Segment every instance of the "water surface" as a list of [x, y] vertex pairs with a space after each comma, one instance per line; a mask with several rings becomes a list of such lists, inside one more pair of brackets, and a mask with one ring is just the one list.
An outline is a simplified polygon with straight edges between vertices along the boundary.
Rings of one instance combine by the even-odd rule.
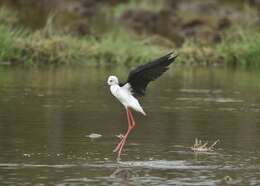
[[[260, 185], [260, 179], [260, 84], [260, 72], [253, 70], [236, 70], [217, 68], [179, 67], [173, 68], [157, 81], [152, 83], [148, 88], [146, 97], [139, 99], [148, 117], [135, 113], [137, 125], [136, 129], [131, 133], [120, 162], [116, 162], [116, 155], [112, 151], [118, 141], [117, 135], [124, 132], [127, 126], [125, 112], [122, 106], [112, 97], [106, 84], [106, 79], [111, 72], [123, 79], [127, 76], [128, 68], [97, 68], [85, 67], [34, 69], [25, 69], [0, 67], [0, 185], [7, 185], [146, 185], [223, 185], [227, 184], [242, 185]], [[195, 137], [213, 143], [216, 139], [220, 140], [214, 152], [200, 153], [195, 153], [189, 148], [193, 145]], [[101, 138], [91, 139], [85, 136], [93, 133], [102, 134]]]

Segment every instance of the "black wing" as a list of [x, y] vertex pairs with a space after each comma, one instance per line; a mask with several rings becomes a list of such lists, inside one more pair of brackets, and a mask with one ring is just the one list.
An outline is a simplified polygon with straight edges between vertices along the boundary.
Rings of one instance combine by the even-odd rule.
[[144, 96], [145, 94], [145, 90], [149, 82], [154, 80], [161, 76], [164, 72], [168, 70], [168, 66], [173, 62], [174, 62], [177, 55], [173, 55], [172, 51], [171, 53], [152, 61], [143, 65], [138, 66], [137, 68], [131, 71], [130, 71], [127, 82], [130, 83], [134, 95], [139, 96]]

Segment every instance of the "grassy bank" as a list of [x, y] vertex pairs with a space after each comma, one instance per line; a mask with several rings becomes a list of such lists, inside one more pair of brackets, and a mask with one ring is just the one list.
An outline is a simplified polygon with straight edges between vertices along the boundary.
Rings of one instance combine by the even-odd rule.
[[260, 33], [256, 30], [243, 30], [239, 28], [235, 31], [229, 30], [231, 31], [226, 32], [221, 42], [214, 45], [199, 45], [191, 41], [186, 41], [182, 47], [178, 49], [181, 61], [185, 63], [192, 63], [205, 65], [216, 64], [236, 66], [251, 67], [260, 67]]
[[101, 38], [89, 37], [80, 37], [59, 33], [49, 33], [43, 30], [34, 32], [16, 31], [4, 25], [0, 25], [0, 61], [18, 64], [64, 64], [87, 63], [109, 64], [113, 63], [116, 64], [123, 63], [121, 64], [134, 63], [142, 63], [161, 53], [166, 52], [165, 48], [157, 46], [153, 46], [143, 42], [139, 41], [132, 36], [123, 31], [110, 32], [106, 34]]
[[108, 64], [120, 64], [143, 63], [170, 50], [167, 48], [150, 44], [141, 39], [136, 38], [136, 36], [123, 29], [119, 29], [117, 28], [105, 33], [100, 36], [79, 36], [57, 31], [54, 29], [52, 16], [48, 19], [46, 26], [40, 30], [32, 31], [21, 29], [21, 26], [17, 25], [15, 19], [15, 15], [10, 14], [6, 9], [0, 9], [0, 64], [26, 64], [30, 65], [35, 64], [35, 65], [48, 64], [75, 64], [80, 63], [99, 64], [103, 65]]
[[256, 30], [250, 30], [244, 31], [240, 29], [237, 30], [240, 30], [235, 33], [235, 34], [231, 36], [227, 35], [224, 39], [220, 44], [216, 46], [216, 49], [217, 57], [219, 57], [224, 61], [229, 64], [233, 65], [250, 66], [260, 67], [260, 33]]
[[90, 36], [77, 36], [53, 31], [51, 20], [42, 30], [34, 31], [26, 31], [23, 29], [18, 29], [7, 23], [0, 17], [0, 64], [34, 64], [38, 65], [45, 64], [75, 64], [80, 63], [99, 64], [103, 65], [108, 64], [124, 64], [143, 63], [153, 58], [173, 50], [180, 54], [178, 59], [179, 63], [207, 64], [207, 65], [216, 64], [227, 64], [247, 66], [260, 66], [260, 34], [255, 30], [245, 31], [241, 29], [237, 29], [228, 31], [223, 38], [222, 42], [212, 45], [202, 45], [192, 41], [186, 41], [180, 48], [174, 49], [170, 47], [163, 47], [143, 39], [125, 30], [114, 29], [98, 37]]

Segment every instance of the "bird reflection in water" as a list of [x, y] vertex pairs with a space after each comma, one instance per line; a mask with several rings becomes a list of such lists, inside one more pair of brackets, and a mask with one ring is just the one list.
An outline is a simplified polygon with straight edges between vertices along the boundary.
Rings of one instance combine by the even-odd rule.
[[130, 169], [124, 168], [120, 168], [118, 167], [111, 175], [110, 177], [115, 178], [120, 182], [120, 185], [128, 186], [129, 184], [130, 179], [134, 176], [134, 174]]

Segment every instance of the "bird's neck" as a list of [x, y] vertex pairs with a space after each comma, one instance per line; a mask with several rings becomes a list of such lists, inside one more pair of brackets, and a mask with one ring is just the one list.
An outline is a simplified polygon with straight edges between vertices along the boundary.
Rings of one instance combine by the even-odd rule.
[[110, 86], [110, 90], [112, 93], [113, 95], [119, 88], [120, 90], [120, 86], [118, 84], [114, 84]]
[[110, 89], [113, 88], [119, 88], [121, 87], [117, 84], [112, 84], [114, 85], [110, 85]]

